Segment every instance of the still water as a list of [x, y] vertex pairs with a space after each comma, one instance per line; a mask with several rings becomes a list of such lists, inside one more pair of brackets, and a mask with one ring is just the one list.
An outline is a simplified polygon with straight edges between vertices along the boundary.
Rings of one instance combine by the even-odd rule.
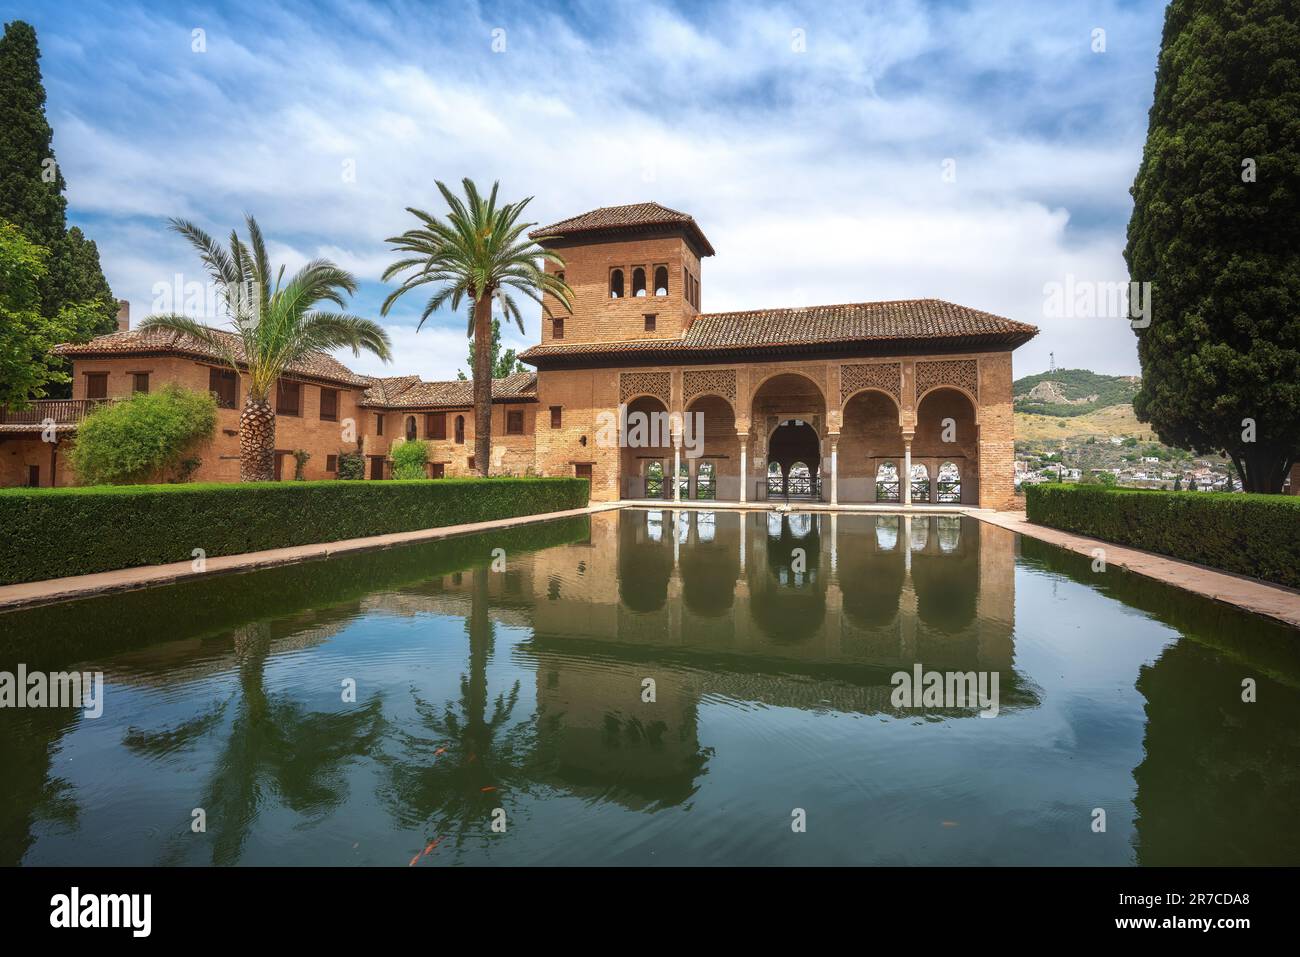
[[[432, 867], [456, 864], [1300, 864], [1300, 634], [1112, 568], [1095, 574], [1088, 560], [965, 517], [625, 511], [0, 615], [0, 670], [103, 672], [103, 714], [92, 719], [73, 709], [0, 710], [0, 862], [7, 864], [350, 864]], [[997, 711], [945, 701], [898, 708], [891, 676], [917, 668], [997, 677]], [[1258, 700], [1241, 700], [1248, 677]]]

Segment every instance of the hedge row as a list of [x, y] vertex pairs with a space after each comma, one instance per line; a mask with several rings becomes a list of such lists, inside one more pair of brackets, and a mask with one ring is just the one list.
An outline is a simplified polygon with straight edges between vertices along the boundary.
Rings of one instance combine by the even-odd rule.
[[196, 548], [209, 557], [566, 510], [587, 505], [588, 480], [569, 478], [497, 478], [361, 482], [319, 481], [228, 484], [199, 484], [0, 490], [0, 585], [192, 559]]
[[1170, 492], [1054, 484], [1026, 486], [1027, 517], [1031, 522], [1146, 550], [1291, 587], [1300, 587], [1300, 496], [1195, 492]]

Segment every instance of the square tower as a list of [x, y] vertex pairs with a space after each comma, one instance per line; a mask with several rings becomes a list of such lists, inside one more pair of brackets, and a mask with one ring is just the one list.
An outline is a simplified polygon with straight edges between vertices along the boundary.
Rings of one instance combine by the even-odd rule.
[[692, 216], [652, 202], [596, 209], [531, 232], [529, 237], [564, 258], [563, 268], [547, 262], [546, 271], [561, 274], [575, 294], [571, 315], [557, 300], [548, 302], [554, 319], [543, 318], [541, 343], [626, 341], [640, 339], [677, 339], [683, 336], [701, 310], [701, 260], [715, 252]]

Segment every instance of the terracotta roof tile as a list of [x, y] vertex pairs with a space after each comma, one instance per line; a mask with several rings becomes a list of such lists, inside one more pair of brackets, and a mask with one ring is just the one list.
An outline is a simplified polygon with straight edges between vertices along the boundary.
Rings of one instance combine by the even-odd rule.
[[593, 232], [634, 230], [675, 226], [682, 227], [695, 237], [705, 255], [714, 255], [713, 248], [691, 215], [660, 205], [654, 201], [613, 207], [602, 207], [561, 221], [546, 227], [532, 230], [528, 236], [535, 240], [546, 238], [564, 238]]
[[[53, 350], [56, 354], [74, 357], [169, 353], [207, 360], [224, 361], [224, 357], [204, 343], [170, 331], [131, 329], [97, 337], [84, 344], [61, 344]], [[334, 358], [324, 353], [313, 353], [286, 368], [289, 374], [347, 385], [364, 386], [369, 384], [368, 379], [353, 372]], [[221, 330], [213, 331], [231, 343], [236, 359], [242, 363], [244, 358], [242, 343], [234, 333]]]
[[1038, 327], [940, 300], [922, 299], [706, 314], [700, 314], [685, 335], [678, 339], [650, 338], [609, 342], [577, 342], [530, 347], [519, 358], [534, 364], [552, 357], [633, 353], [654, 353], [668, 358], [699, 353], [723, 353], [810, 346], [841, 347], [863, 344], [926, 340], [982, 341], [1015, 347], [1037, 335]]
[[[399, 409], [450, 407], [467, 407], [473, 405], [473, 383], [468, 380], [440, 381], [426, 382], [412, 376], [385, 378], [372, 378], [370, 387], [361, 400], [361, 404], [368, 407]], [[536, 399], [536, 372], [526, 371], [500, 379], [493, 379], [492, 396], [494, 401], [516, 400], [525, 401]]]

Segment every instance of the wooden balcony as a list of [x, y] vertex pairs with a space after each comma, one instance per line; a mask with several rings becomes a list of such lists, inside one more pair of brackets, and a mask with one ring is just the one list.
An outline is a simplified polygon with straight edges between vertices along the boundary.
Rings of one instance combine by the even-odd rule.
[[56, 426], [77, 424], [93, 410], [103, 405], [117, 401], [117, 399], [65, 399], [63, 400], [38, 400], [31, 403], [27, 408], [20, 410], [11, 409], [7, 406], [0, 406], [0, 425], [27, 425], [39, 428], [43, 426], [47, 420], [51, 420]]

